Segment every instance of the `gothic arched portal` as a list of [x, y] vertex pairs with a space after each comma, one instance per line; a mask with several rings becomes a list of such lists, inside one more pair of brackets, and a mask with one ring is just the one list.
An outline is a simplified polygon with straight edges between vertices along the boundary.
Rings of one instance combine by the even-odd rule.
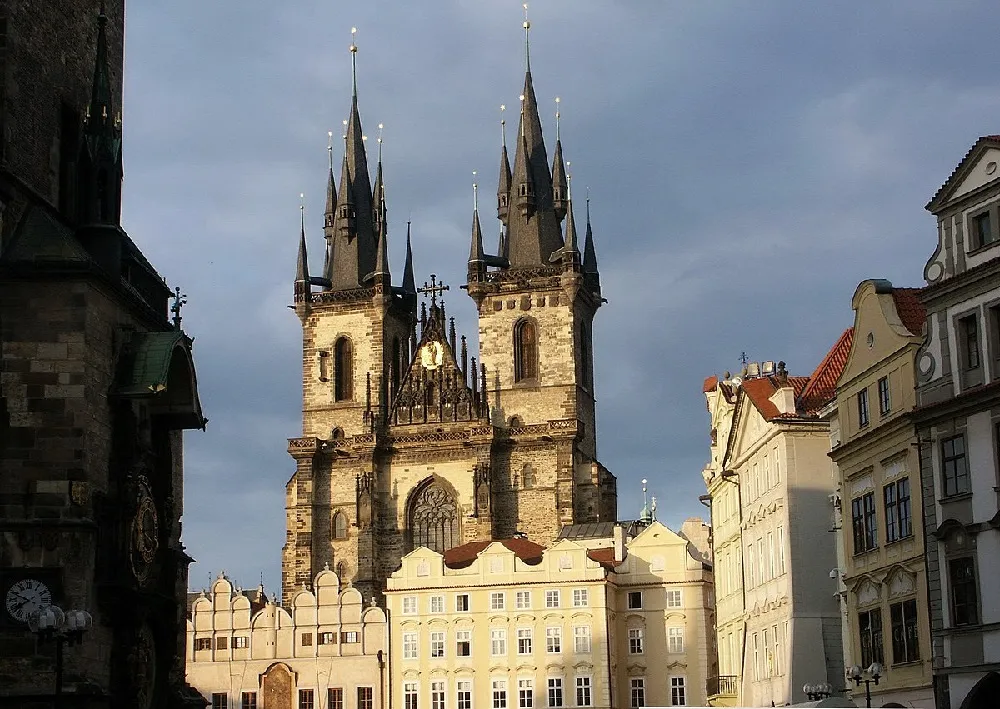
[[432, 479], [423, 484], [414, 494], [411, 500], [407, 523], [411, 536], [411, 550], [423, 546], [442, 554], [449, 549], [461, 544], [458, 507], [457, 502], [451, 492], [438, 481]]

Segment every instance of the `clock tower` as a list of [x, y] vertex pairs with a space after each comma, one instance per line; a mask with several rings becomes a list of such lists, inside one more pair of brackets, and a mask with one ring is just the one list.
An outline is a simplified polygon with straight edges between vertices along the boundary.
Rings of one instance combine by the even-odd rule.
[[510, 170], [506, 147], [502, 149], [497, 211], [506, 231], [496, 255], [485, 253], [477, 201], [474, 210], [467, 288], [479, 311], [478, 344], [458, 334], [443, 300], [451, 288], [432, 275], [421, 289], [415, 286], [409, 228], [402, 284], [392, 285], [387, 257], [386, 200], [380, 151], [374, 187], [370, 186], [355, 77], [339, 182], [335, 182], [331, 144], [322, 271], [310, 274], [305, 229], [301, 229], [293, 305], [303, 327], [303, 431], [288, 444], [296, 469], [287, 485], [282, 591], [284, 601], [327, 566], [367, 596], [379, 596], [403, 555], [422, 545], [441, 552], [463, 543], [527, 535], [535, 541], [555, 541], [565, 524], [616, 520], [616, 479], [597, 459], [592, 342], [593, 317], [602, 303], [590, 218], [581, 251], [559, 136], [550, 173], [530, 72], [526, 76], [514, 171]]

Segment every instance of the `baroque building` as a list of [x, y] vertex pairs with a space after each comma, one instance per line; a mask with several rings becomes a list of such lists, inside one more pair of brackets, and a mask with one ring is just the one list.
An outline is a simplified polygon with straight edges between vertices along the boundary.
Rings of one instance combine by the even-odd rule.
[[[0, 703], [12, 706], [49, 706], [60, 689], [93, 707], [152, 707], [205, 706], [184, 682], [185, 597], [189, 559], [180, 540], [183, 493], [182, 431], [204, 427], [192, 357], [192, 339], [180, 328], [180, 292], [169, 315], [170, 289], [120, 224], [123, 169], [121, 110], [125, 2], [69, 0], [57, 3], [3, 3], [0, 72], [0, 466], [0, 648]], [[31, 633], [28, 621], [46, 606], [90, 612], [94, 624], [72, 648]]]
[[718, 706], [763, 706], [804, 700], [802, 688], [807, 683], [827, 682], [839, 687], [844, 680], [839, 609], [827, 577], [836, 566], [835, 540], [830, 533], [832, 474], [829, 453], [829, 422], [819, 416], [820, 409], [834, 397], [835, 386], [848, 355], [853, 331], [847, 330], [809, 377], [789, 376], [783, 362], [752, 363], [740, 376], [706, 380], [704, 388], [713, 422], [712, 457], [704, 472], [712, 511], [713, 553], [718, 589], [716, 627], [720, 666], [726, 673], [712, 678], [707, 701]]
[[920, 296], [927, 312], [925, 341], [917, 356], [917, 408], [915, 414], [920, 457], [931, 632], [931, 648], [936, 702], [938, 709], [973, 709], [995, 705], [1000, 686], [1000, 595], [1000, 452], [1000, 210], [1000, 136], [980, 137], [926, 207], [937, 220], [937, 247], [923, 270], [927, 285]]
[[221, 574], [208, 593], [195, 594], [187, 624], [187, 679], [213, 709], [266, 709], [272, 707], [325, 707], [329, 709], [388, 709], [388, 628], [384, 611], [365, 603], [357, 590], [344, 585], [332, 570], [324, 569], [312, 580], [312, 590], [297, 589], [287, 610], [266, 596], [262, 588], [246, 593]]
[[[558, 132], [552, 162], [548, 159], [529, 65], [525, 76], [512, 170], [505, 139], [501, 151], [496, 207], [503, 234], [496, 254], [486, 253], [477, 201], [473, 214], [466, 290], [477, 306], [479, 322], [478, 357], [469, 355], [475, 344], [456, 336], [454, 319], [447, 316], [443, 295], [450, 288], [431, 278], [424, 288], [416, 288], [409, 231], [401, 284], [393, 286], [388, 259], [387, 203], [380, 150], [373, 186], [363, 137], [355, 75], [339, 180], [335, 180], [331, 148], [322, 266], [311, 271], [303, 226], [294, 289], [294, 306], [303, 331], [303, 430], [288, 446], [296, 465], [286, 491], [287, 532], [283, 553], [283, 599], [287, 605], [293, 593], [327, 565], [369, 597], [379, 595], [404, 556], [421, 545], [440, 553], [469, 542], [511, 537], [520, 531], [545, 544], [554, 541], [565, 524], [616, 520], [616, 479], [598, 460], [592, 351], [593, 318], [603, 302], [589, 213], [581, 246]], [[418, 293], [430, 298], [418, 308]]]
[[[855, 336], [846, 364], [838, 382], [835, 402], [837, 435], [830, 454], [837, 471], [841, 529], [838, 571], [843, 584], [845, 666], [868, 668], [875, 662], [882, 666], [879, 684], [870, 688], [872, 700], [882, 706], [893, 704], [931, 706], [932, 702], [929, 624], [921, 513], [921, 492], [916, 431], [912, 416], [916, 403], [915, 355], [922, 342], [925, 314], [917, 288], [895, 288], [888, 281], [871, 280], [860, 283], [853, 298]], [[865, 688], [850, 685], [855, 701], [864, 700]]]
[[391, 679], [394, 704], [410, 709], [428, 707], [624, 707], [704, 705], [706, 677], [717, 671], [711, 645], [712, 568], [691, 541], [646, 516], [643, 521], [617, 524], [613, 522], [567, 526], [558, 540], [546, 547], [524, 538], [471, 542], [440, 553], [423, 547], [408, 554], [389, 579], [386, 598], [391, 627]]

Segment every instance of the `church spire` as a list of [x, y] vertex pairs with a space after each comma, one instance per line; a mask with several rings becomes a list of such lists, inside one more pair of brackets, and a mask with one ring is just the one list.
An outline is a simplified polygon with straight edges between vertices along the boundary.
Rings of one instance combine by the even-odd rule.
[[567, 213], [567, 176], [564, 164], [560, 135], [560, 113], [559, 109], [560, 97], [555, 98], [557, 109], [555, 113], [556, 127], [556, 142], [552, 168], [553, 204], [556, 218], [561, 222]]
[[310, 291], [310, 280], [307, 259], [307, 250], [304, 221], [304, 195], [300, 195], [300, 239], [298, 250], [296, 272], [294, 287], [294, 294], [297, 300], [302, 299], [306, 299]]
[[334, 225], [337, 201], [337, 194], [334, 175], [333, 136], [333, 131], [328, 131], [328, 180], [326, 198], [326, 206], [324, 224], [325, 232], [328, 237], [332, 236], [331, 231]]
[[[552, 182], [542, 131], [527, 53], [526, 42], [526, 67], [524, 88], [521, 98], [521, 112], [510, 197], [517, 209], [508, 216], [507, 249], [511, 268], [529, 268], [547, 265], [552, 254], [562, 246], [562, 239], [553, 203]], [[530, 23], [525, 19], [526, 39]]]
[[368, 169], [364, 135], [362, 129], [358, 106], [356, 57], [358, 48], [354, 40], [357, 29], [352, 27], [352, 43], [350, 47], [352, 66], [352, 99], [349, 117], [346, 121], [344, 158], [335, 219], [335, 235], [329, 274], [332, 290], [351, 290], [361, 287], [366, 276], [375, 271], [378, 254], [378, 231], [373, 210], [373, 192]]
[[98, 21], [95, 64], [90, 102], [87, 109], [81, 159], [81, 220], [85, 223], [118, 226], [120, 222], [122, 169], [121, 118], [114, 111], [109, 65], [107, 32], [106, 28], [108, 20], [102, 3]]
[[[473, 189], [474, 203], [471, 244], [470, 253], [468, 264], [468, 278], [470, 282], [480, 279], [485, 273], [484, 252], [482, 231], [478, 213], [478, 185], [474, 180]], [[473, 175], [474, 179], [477, 173], [474, 170]]]
[[564, 262], [569, 266], [576, 268], [580, 263], [580, 253], [578, 247], [578, 239], [573, 210], [571, 188], [571, 175], [567, 175], [567, 202], [565, 230]]
[[[512, 178], [506, 143], [506, 120], [502, 117], [501, 122], [502, 148], [500, 172], [498, 183], [497, 202], [497, 214], [502, 223], [506, 225], [508, 223], [511, 182]], [[500, 106], [502, 116], [506, 108], [505, 104]]]
[[586, 229], [582, 268], [585, 277], [591, 284], [596, 292], [600, 294], [600, 279], [594, 242], [590, 213], [590, 198], [588, 193], [586, 204]]
[[413, 259], [411, 243], [411, 224], [408, 219], [407, 225], [406, 246], [406, 252], [404, 264], [404, 271], [402, 285], [403, 292], [408, 295], [417, 295], [413, 270]]
[[377, 137], [378, 151], [378, 157], [375, 182], [373, 190], [373, 224], [376, 234], [380, 234], [385, 216], [385, 209], [383, 179], [382, 152], [382, 139], [383, 124], [379, 123], [378, 128], [379, 132]]

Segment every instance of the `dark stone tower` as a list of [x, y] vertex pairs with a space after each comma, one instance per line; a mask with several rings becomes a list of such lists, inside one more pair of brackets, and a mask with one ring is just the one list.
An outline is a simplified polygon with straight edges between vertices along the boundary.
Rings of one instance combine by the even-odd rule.
[[22, 706], [37, 698], [45, 706], [55, 687], [54, 643], [38, 641], [25, 622], [32, 610], [50, 604], [91, 613], [95, 624], [79, 645], [65, 650], [64, 691], [90, 696], [88, 707], [166, 707], [205, 705], [184, 683], [185, 618], [188, 557], [180, 541], [183, 430], [203, 427], [189, 337], [180, 329], [180, 296], [171, 322], [168, 286], [120, 226], [122, 169], [121, 102], [124, 1], [68, 0], [56, 3], [4, 3], [0, 8], [4, 50], [0, 57], [0, 353], [0, 595], [0, 705]]

